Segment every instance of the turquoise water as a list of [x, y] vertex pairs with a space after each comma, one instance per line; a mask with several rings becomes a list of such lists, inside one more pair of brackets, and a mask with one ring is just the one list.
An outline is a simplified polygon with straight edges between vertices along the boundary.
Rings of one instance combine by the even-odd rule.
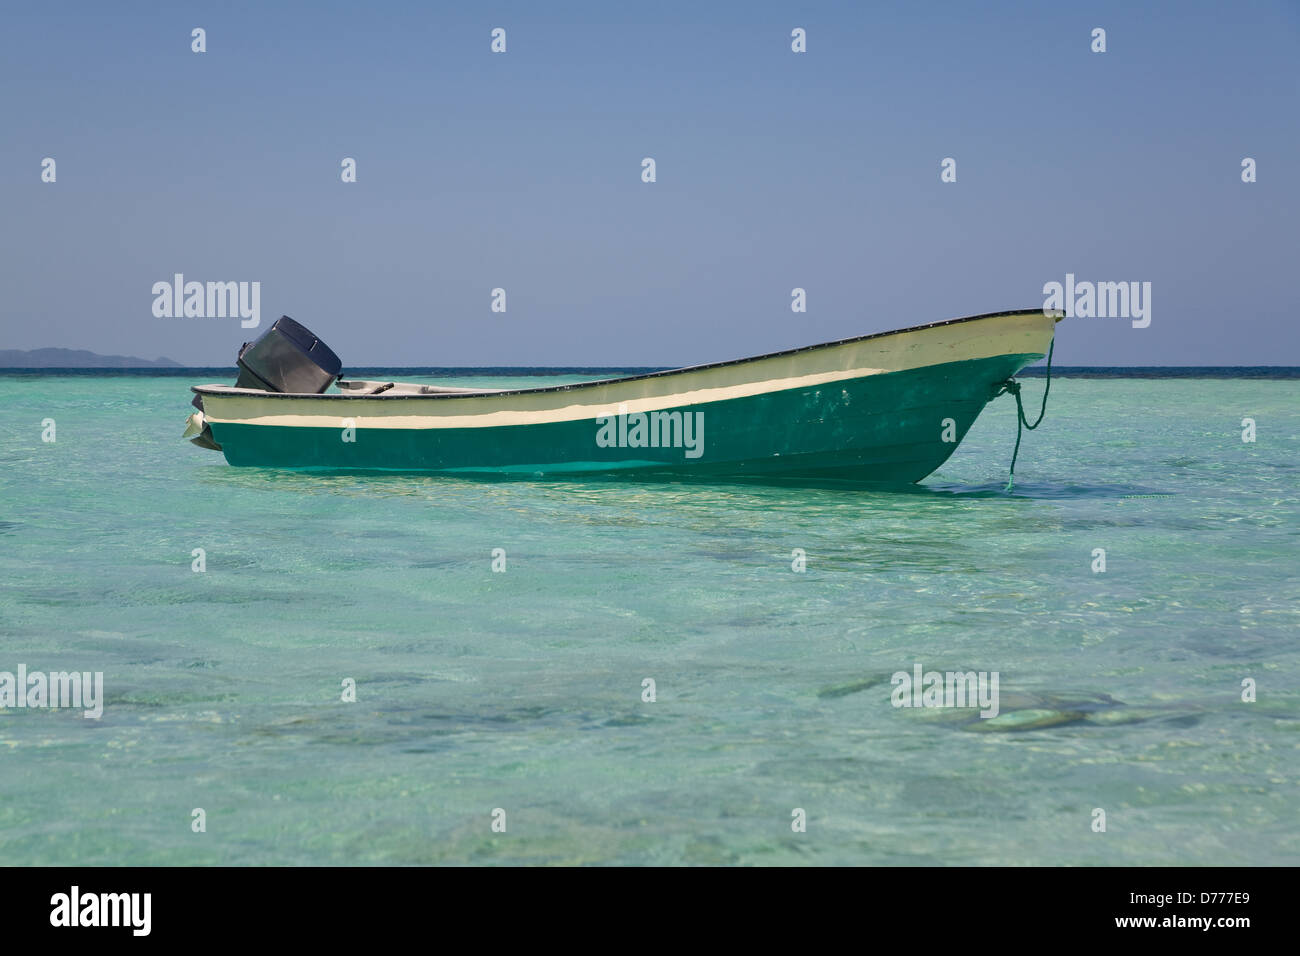
[[[185, 378], [0, 377], [0, 669], [104, 671], [106, 706], [98, 722], [66, 710], [0, 710], [0, 859], [9, 864], [464, 864], [468, 863], [825, 864], [1294, 864], [1300, 861], [1300, 652], [1300, 381], [1055, 380], [1046, 425], [1025, 437], [1014, 494], [1002, 492], [1015, 431], [1010, 398], [991, 405], [945, 468], [912, 492], [620, 482], [477, 482], [445, 478], [325, 476], [238, 469], [179, 438], [190, 399]], [[999, 672], [1001, 718], [983, 722], [970, 711], [893, 708], [890, 674], [923, 669]], [[1255, 418], [1259, 440], [1242, 443], [1240, 420]], [[42, 419], [56, 419], [57, 442], [41, 442]], [[206, 572], [191, 571], [192, 549], [206, 549]], [[491, 571], [493, 548], [506, 550], [506, 573]], [[793, 549], [807, 552], [807, 572], [791, 571]], [[343, 679], [356, 680], [356, 703], [341, 701]], [[1257, 702], [1241, 701], [1244, 678], [1257, 682]], [[206, 811], [206, 832], [191, 831], [192, 809]], [[792, 832], [793, 809], [806, 811], [807, 832]], [[656, 701], [642, 702], [642, 679], [655, 680]], [[1093, 832], [1094, 807], [1106, 811], [1106, 833]], [[1035, 407], [1042, 380], [1027, 380], [1024, 392]], [[1092, 571], [1095, 548], [1106, 549], [1106, 572]], [[494, 808], [505, 810], [506, 832], [492, 832]]]

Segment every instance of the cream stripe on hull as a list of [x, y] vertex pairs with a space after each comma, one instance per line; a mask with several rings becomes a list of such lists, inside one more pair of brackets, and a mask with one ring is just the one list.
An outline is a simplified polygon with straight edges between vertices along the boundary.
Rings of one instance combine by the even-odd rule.
[[343, 418], [353, 419], [357, 428], [419, 429], [493, 427], [574, 421], [624, 413], [645, 412], [727, 400], [931, 366], [1015, 354], [1045, 354], [1054, 334], [1055, 316], [1033, 313], [1006, 314], [846, 342], [748, 361], [570, 388], [449, 397], [427, 396], [376, 397], [327, 394], [298, 397], [273, 397], [220, 385], [198, 387], [208, 422], [276, 426], [337, 428]]

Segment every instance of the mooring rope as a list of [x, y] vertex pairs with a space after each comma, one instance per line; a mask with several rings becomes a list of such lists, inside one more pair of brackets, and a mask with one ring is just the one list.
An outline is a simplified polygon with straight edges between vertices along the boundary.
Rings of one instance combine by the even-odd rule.
[[1009, 472], [1009, 480], [1005, 491], [1012, 491], [1014, 483], [1014, 471], [1021, 442], [1023, 429], [1034, 430], [1041, 424], [1044, 418], [1051, 382], [1051, 368], [1055, 342], [1054, 337], [1047, 356], [1046, 375], [1046, 382], [1039, 416], [1033, 424], [1029, 423], [1025, 415], [1021, 394], [1021, 384], [1013, 379], [1009, 379], [1002, 383], [999, 391], [995, 393], [994, 398], [1008, 392], [1014, 396], [1017, 407], [1017, 435]]

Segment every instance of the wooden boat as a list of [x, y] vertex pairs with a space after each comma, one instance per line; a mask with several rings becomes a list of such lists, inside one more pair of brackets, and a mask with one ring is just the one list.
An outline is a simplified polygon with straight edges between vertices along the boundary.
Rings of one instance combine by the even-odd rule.
[[632, 473], [642, 476], [831, 479], [905, 484], [923, 479], [947, 460], [985, 406], [1020, 369], [1047, 355], [1060, 315], [1040, 308], [980, 315], [731, 361], [591, 382], [520, 389], [477, 389], [381, 381], [342, 380], [339, 359], [307, 329], [285, 316], [240, 353], [238, 384], [193, 386], [197, 398], [185, 437], [220, 451], [231, 465], [303, 469], [413, 471], [458, 474], [542, 476]]

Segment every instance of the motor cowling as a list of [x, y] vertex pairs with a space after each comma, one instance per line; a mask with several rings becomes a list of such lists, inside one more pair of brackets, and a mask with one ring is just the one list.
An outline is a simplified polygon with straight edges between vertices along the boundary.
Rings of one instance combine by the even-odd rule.
[[237, 359], [240, 371], [236, 386], [285, 393], [319, 394], [327, 390], [341, 374], [341, 361], [331, 349], [308, 329], [288, 316], [281, 316], [256, 340], [241, 347]]

